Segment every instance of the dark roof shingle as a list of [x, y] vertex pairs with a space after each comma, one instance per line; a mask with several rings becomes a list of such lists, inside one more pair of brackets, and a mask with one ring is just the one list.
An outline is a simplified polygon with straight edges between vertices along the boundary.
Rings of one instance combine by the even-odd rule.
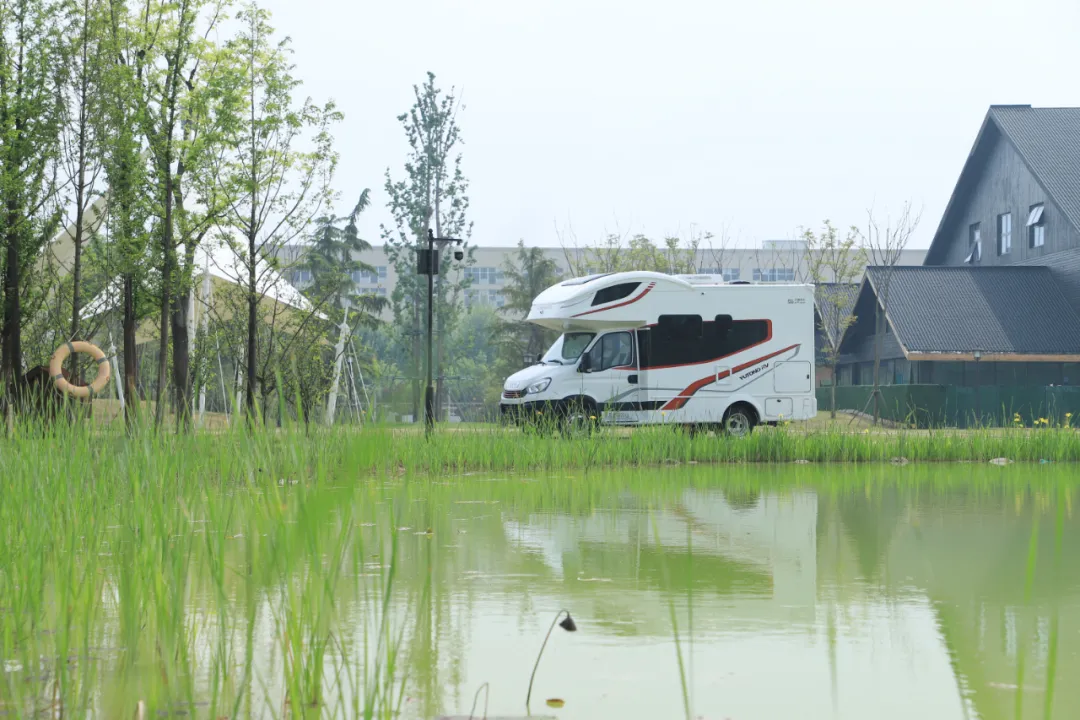
[[1080, 108], [1033, 108], [1026, 106], [996, 106], [991, 108], [990, 115], [1006, 137], [1010, 140], [1038, 180], [1074, 226], [1080, 231]]
[[[888, 317], [899, 340], [909, 353], [971, 353], [976, 350], [989, 354], [1056, 355], [1080, 355], [1080, 320], [1054, 281], [1048, 267], [924, 267], [894, 267], [889, 282]], [[879, 290], [885, 278], [885, 268], [871, 266], [868, 270], [870, 284]]]

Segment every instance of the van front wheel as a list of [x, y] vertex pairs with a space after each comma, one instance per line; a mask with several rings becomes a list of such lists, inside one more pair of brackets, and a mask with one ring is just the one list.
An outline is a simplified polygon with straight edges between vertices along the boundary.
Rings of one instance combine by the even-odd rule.
[[750, 408], [744, 404], [736, 404], [729, 408], [725, 413], [722, 424], [724, 433], [733, 437], [744, 437], [750, 435], [756, 423], [756, 413]]
[[566, 404], [560, 417], [560, 424], [563, 434], [569, 437], [579, 437], [591, 435], [599, 425], [596, 407], [586, 401], [575, 400]]

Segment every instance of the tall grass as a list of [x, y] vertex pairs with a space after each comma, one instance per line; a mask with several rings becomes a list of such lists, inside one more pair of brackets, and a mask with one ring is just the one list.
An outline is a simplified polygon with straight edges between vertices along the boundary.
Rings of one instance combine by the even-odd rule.
[[[0, 445], [0, 713], [132, 717], [139, 700], [153, 713], [224, 717], [395, 717], [403, 705], [405, 683], [438, 663], [435, 621], [447, 602], [432, 538], [454, 536], [449, 509], [464, 490], [510, 515], [546, 511], [589, 513], [623, 492], [633, 492], [648, 505], [685, 486], [720, 485], [726, 493], [807, 484], [827, 493], [869, 493], [884, 487], [964, 487], [969, 496], [1001, 500], [1021, 490], [1004, 484], [1000, 473], [858, 472], [854, 467], [759, 467], [750, 472], [721, 472], [706, 463], [796, 460], [973, 459], [1080, 459], [1080, 442], [1068, 431], [950, 435], [803, 435], [773, 430], [738, 440], [657, 429], [566, 439], [501, 430], [439, 431], [430, 440], [410, 430], [370, 428], [361, 432], [285, 430], [180, 436], [143, 433], [127, 436], [84, 428], [22, 428]], [[1024, 478], [1023, 491], [1044, 494], [1063, 483], [1059, 473], [1052, 479]], [[682, 475], [628, 471], [628, 467], [683, 463]], [[512, 475], [506, 483], [469, 480], [476, 471]], [[432, 693], [439, 689], [433, 674], [418, 679]]]
[[25, 435], [0, 443], [0, 653], [0, 711], [131, 718], [139, 699], [156, 712], [218, 717], [285, 716], [393, 717], [400, 702], [402, 674], [396, 664], [406, 620], [391, 608], [402, 601], [393, 580], [397, 561], [396, 501], [384, 508], [382, 486], [355, 481], [339, 493], [322, 491], [341, 481], [340, 466], [302, 436], [237, 434], [183, 438], [147, 435], [125, 438], [72, 430], [57, 436]]

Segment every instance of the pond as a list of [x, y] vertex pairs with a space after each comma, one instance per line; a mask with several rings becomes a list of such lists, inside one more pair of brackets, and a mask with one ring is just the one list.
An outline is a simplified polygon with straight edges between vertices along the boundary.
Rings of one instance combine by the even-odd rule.
[[[530, 676], [542, 641], [561, 609], [571, 613], [577, 631], [554, 628], [536, 672], [531, 714], [559, 718], [993, 718], [1080, 717], [1080, 571], [1073, 467], [960, 465], [751, 467], [683, 466], [658, 469], [527, 477], [463, 476], [333, 484], [285, 481], [261, 490], [237, 489], [219, 503], [198, 492], [180, 500], [183, 511], [155, 510], [142, 520], [121, 508], [100, 518], [101, 533], [83, 570], [102, 580], [90, 589], [46, 581], [42, 608], [70, 596], [68, 609], [42, 610], [46, 628], [33, 646], [8, 643], [0, 715], [45, 707], [60, 681], [69, 704], [82, 697], [100, 717], [129, 717], [140, 699], [151, 716], [277, 717], [292, 713], [311, 717], [398, 716], [407, 718], [468, 717], [479, 689], [476, 716], [523, 717]], [[48, 657], [69, 657], [52, 667]]]

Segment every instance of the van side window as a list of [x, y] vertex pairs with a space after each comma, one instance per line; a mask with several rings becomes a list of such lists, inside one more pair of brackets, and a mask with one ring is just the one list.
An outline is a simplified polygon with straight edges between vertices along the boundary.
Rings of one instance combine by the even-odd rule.
[[702, 337], [704, 323], [700, 315], [660, 315], [656, 327], [657, 334], [674, 341], [698, 340]]
[[599, 340], [599, 353], [600, 363], [596, 370], [600, 371], [618, 367], [634, 366], [633, 342], [631, 334], [627, 332], [608, 333]]
[[678, 323], [664, 323], [665, 318], [687, 316], [661, 316], [656, 326], [637, 330], [641, 369], [705, 363], [730, 356], [766, 341], [769, 337], [769, 323], [764, 320], [734, 320], [728, 315], [718, 315], [714, 320], [703, 322], [698, 318], [700, 331], [695, 331], [693, 322], [682, 321], [682, 328], [677, 328]]
[[601, 305], [623, 299], [629, 296], [641, 284], [638, 282], [617, 284], [597, 291], [591, 304], [593, 306]]
[[733, 322], [730, 315], [721, 315], [716, 317], [715, 326], [716, 345], [715, 350], [721, 356], [730, 355], [763, 342], [768, 338], [769, 332], [768, 323], [763, 320], [750, 320]]

